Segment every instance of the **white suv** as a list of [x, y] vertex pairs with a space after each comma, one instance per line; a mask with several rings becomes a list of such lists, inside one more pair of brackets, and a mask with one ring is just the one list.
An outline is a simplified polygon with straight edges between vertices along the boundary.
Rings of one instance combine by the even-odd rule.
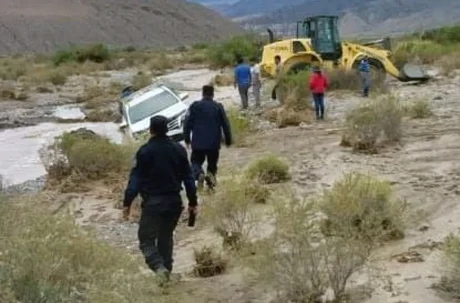
[[168, 119], [169, 137], [176, 141], [183, 141], [183, 127], [186, 115], [189, 106], [184, 102], [188, 95], [184, 93], [179, 95], [164, 85], [158, 84], [153, 84], [140, 90], [131, 93], [128, 88], [123, 91], [123, 95], [120, 100], [120, 108], [122, 115], [122, 122], [119, 127], [132, 138], [137, 139], [143, 133], [149, 130], [150, 122], [150, 118], [154, 116], [160, 115], [164, 116]]

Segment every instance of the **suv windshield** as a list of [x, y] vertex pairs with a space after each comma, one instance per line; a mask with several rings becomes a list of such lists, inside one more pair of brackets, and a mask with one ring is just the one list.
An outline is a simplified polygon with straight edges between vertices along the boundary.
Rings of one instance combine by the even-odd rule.
[[152, 97], [147, 99], [140, 103], [129, 108], [129, 119], [132, 125], [142, 120], [152, 116], [161, 111], [178, 103], [178, 100], [172, 94], [167, 91], [162, 91], [162, 92]]

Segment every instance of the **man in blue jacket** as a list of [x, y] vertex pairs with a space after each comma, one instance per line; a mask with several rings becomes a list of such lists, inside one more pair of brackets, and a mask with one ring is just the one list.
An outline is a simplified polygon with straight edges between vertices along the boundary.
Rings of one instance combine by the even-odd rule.
[[239, 58], [237, 62], [238, 64], [234, 70], [234, 83], [235, 89], [237, 86], [240, 95], [242, 106], [243, 111], [248, 108], [249, 94], [249, 89], [251, 85], [252, 81], [251, 67], [247, 64], [245, 64], [243, 59]]
[[361, 61], [359, 66], [359, 70], [362, 78], [362, 93], [363, 97], [368, 97], [369, 93], [370, 85], [370, 67], [369, 63], [368, 56], [365, 56]]
[[140, 248], [150, 269], [157, 273], [162, 283], [168, 282], [172, 270], [173, 260], [173, 234], [183, 209], [180, 192], [184, 183], [188, 200], [189, 213], [196, 213], [197, 203], [196, 188], [185, 148], [167, 137], [168, 127], [167, 117], [159, 116], [151, 117], [150, 124], [151, 139], [137, 151], [134, 164], [130, 175], [128, 185], [125, 191], [123, 213], [123, 219], [128, 221], [131, 204], [139, 193], [142, 198], [142, 210], [138, 233]]
[[[229, 147], [232, 143], [232, 137], [230, 125], [224, 108], [221, 104], [214, 101], [214, 86], [205, 85], [202, 90], [202, 100], [195, 102], [190, 106], [188, 116], [184, 126], [184, 140], [188, 147], [191, 145], [192, 151], [191, 157], [192, 169], [195, 178], [198, 182], [198, 188], [202, 189], [205, 181], [211, 189], [216, 185], [216, 176], [218, 168], [218, 163], [222, 138], [222, 133], [224, 134], [225, 144]], [[207, 174], [205, 175], [203, 171], [202, 166], [205, 161], [207, 161]]]

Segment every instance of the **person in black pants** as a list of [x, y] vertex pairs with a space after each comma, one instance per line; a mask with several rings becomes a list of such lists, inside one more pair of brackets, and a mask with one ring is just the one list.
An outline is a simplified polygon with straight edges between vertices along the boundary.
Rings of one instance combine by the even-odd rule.
[[[232, 143], [232, 137], [230, 125], [223, 105], [214, 101], [214, 86], [207, 85], [202, 88], [202, 100], [195, 102], [190, 106], [188, 116], [185, 123], [184, 130], [184, 139], [187, 146], [192, 148], [192, 153], [191, 157], [192, 169], [195, 178], [198, 182], [198, 188], [202, 189], [205, 181], [211, 189], [215, 187], [219, 156], [222, 138], [222, 133], [224, 134], [225, 144], [229, 147]], [[205, 161], [207, 161], [207, 175], [204, 174], [202, 167]]]
[[134, 164], [130, 174], [128, 185], [125, 191], [123, 214], [123, 219], [128, 221], [131, 203], [139, 193], [142, 198], [141, 206], [142, 210], [138, 233], [140, 248], [150, 269], [157, 273], [162, 283], [168, 281], [173, 268], [173, 233], [183, 209], [180, 192], [184, 183], [188, 200], [189, 213], [196, 213], [197, 203], [196, 187], [185, 148], [167, 137], [168, 127], [166, 118], [162, 116], [154, 116], [150, 121], [151, 139], [137, 151]]

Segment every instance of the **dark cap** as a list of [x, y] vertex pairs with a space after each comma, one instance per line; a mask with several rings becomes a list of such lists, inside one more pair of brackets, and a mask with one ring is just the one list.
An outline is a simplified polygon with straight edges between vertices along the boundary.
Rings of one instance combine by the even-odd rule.
[[150, 119], [150, 132], [158, 136], [164, 136], [167, 134], [168, 130], [168, 120], [166, 117], [162, 116], [155, 116]]

